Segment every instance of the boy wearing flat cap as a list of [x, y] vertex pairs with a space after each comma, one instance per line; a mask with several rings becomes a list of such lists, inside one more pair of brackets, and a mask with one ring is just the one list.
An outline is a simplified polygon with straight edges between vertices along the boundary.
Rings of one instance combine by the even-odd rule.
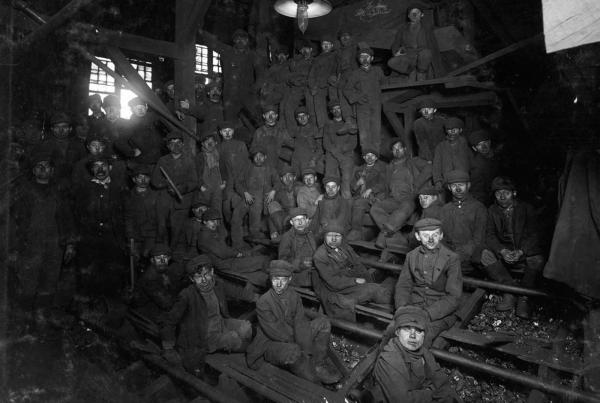
[[59, 190], [53, 181], [54, 169], [52, 158], [49, 153], [38, 152], [32, 155], [30, 159], [32, 166], [32, 178], [19, 183], [14, 191], [9, 193], [10, 220], [7, 225], [11, 235], [8, 239], [8, 261], [14, 265], [17, 281], [16, 296], [21, 307], [27, 311], [41, 310], [56, 303], [56, 297], [63, 262], [68, 263], [74, 256], [76, 236], [73, 226], [73, 219], [70, 201], [67, 194]]
[[484, 205], [489, 206], [493, 200], [491, 196], [490, 188], [492, 180], [498, 175], [500, 168], [500, 164], [493, 149], [490, 134], [487, 130], [476, 130], [469, 134], [468, 141], [473, 151], [470, 156], [471, 193], [473, 197], [482, 202]]
[[279, 106], [270, 104], [262, 107], [262, 116], [264, 124], [257, 129], [254, 133], [250, 145], [249, 150], [252, 155], [257, 149], [263, 149], [266, 153], [267, 157], [266, 164], [277, 169], [281, 162], [283, 155], [284, 147], [293, 148], [294, 141], [288, 131], [284, 122], [279, 121]]
[[327, 113], [327, 98], [332, 99], [334, 94], [332, 89], [329, 84], [331, 77], [335, 78], [337, 65], [336, 60], [336, 54], [334, 50], [335, 37], [331, 34], [324, 34], [321, 39], [321, 52], [314, 60], [310, 69], [307, 82], [309, 91], [312, 96], [314, 115], [314, 119], [317, 127], [321, 130], [327, 122], [328, 118]]
[[367, 269], [351, 246], [347, 244], [344, 238], [346, 231], [346, 225], [333, 221], [328, 223], [325, 233], [325, 241], [317, 250], [314, 255], [314, 264], [318, 272], [318, 276], [313, 276], [313, 287], [323, 306], [327, 315], [351, 321], [356, 321], [355, 312], [355, 305], [371, 301], [384, 304], [392, 302], [393, 283], [386, 280], [383, 284], [375, 283], [371, 272]]
[[244, 217], [248, 214], [248, 231], [251, 236], [257, 238], [264, 238], [262, 230], [263, 218], [267, 213], [269, 204], [274, 200], [275, 190], [279, 183], [279, 179], [277, 174], [275, 168], [266, 164], [267, 155], [265, 150], [260, 149], [256, 149], [252, 156], [252, 164], [249, 164], [244, 171], [239, 174], [234, 185], [234, 189], [238, 196], [237, 201], [233, 208], [231, 223], [231, 234], [232, 246], [239, 249], [244, 247], [243, 235], [244, 231], [243, 224]]
[[211, 257], [212, 262], [218, 271], [228, 272], [243, 275], [250, 284], [260, 287], [265, 285], [267, 278], [266, 272], [269, 260], [267, 256], [259, 255], [254, 256], [247, 252], [228, 246], [225, 240], [226, 234], [221, 228], [221, 215], [217, 210], [210, 208], [202, 215], [203, 226], [198, 237], [197, 247], [199, 251], [206, 254]]
[[326, 176], [323, 181], [325, 192], [321, 200], [318, 202], [316, 211], [311, 220], [311, 228], [317, 238], [318, 242], [322, 240], [324, 235], [328, 228], [328, 224], [334, 221], [344, 226], [344, 233], [350, 230], [351, 216], [351, 200], [345, 199], [340, 195], [340, 178], [336, 176]]
[[[525, 269], [521, 283], [522, 287], [534, 288], [546, 263], [539, 240], [539, 230], [537, 226], [537, 217], [532, 206], [528, 203], [516, 199], [517, 193], [514, 182], [510, 178], [500, 176], [493, 179], [491, 186], [495, 201], [488, 209], [486, 236], [486, 244], [496, 258], [488, 255], [487, 261], [482, 261], [489, 276], [495, 281], [510, 284], [515, 283], [507, 269], [509, 267], [517, 267]], [[516, 315], [525, 319], [529, 318], [531, 314], [528, 298], [523, 296], [518, 299]], [[515, 297], [511, 294], [504, 294], [502, 300], [495, 306], [498, 311], [509, 310], [514, 307]]]
[[351, 191], [351, 183], [354, 166], [354, 150], [357, 145], [357, 138], [355, 134], [338, 134], [338, 131], [343, 127], [342, 112], [339, 100], [332, 100], [327, 104], [333, 118], [327, 122], [324, 129], [323, 146], [326, 152], [325, 167], [325, 176], [341, 176], [341, 192], [343, 198], [348, 199], [352, 198]]
[[294, 149], [292, 157], [292, 166], [298, 171], [306, 167], [313, 167], [319, 173], [323, 173], [323, 157], [322, 135], [316, 126], [311, 120], [312, 118], [307, 107], [301, 106], [296, 109], [295, 113], [297, 125], [291, 131], [294, 141]]
[[278, 259], [287, 261], [293, 265], [294, 269], [294, 275], [292, 281], [292, 285], [296, 286], [309, 287], [312, 285], [311, 276], [311, 272], [314, 267], [313, 262], [313, 256], [317, 248], [316, 240], [314, 235], [309, 227], [310, 221], [305, 210], [301, 208], [292, 208], [289, 212], [289, 221], [292, 228], [285, 232], [281, 238], [278, 250]]
[[[444, 244], [459, 255], [464, 274], [471, 271], [482, 262], [484, 257], [482, 253], [485, 246], [485, 231], [487, 220], [487, 210], [483, 204], [472, 197], [469, 192], [470, 186], [470, 179], [467, 172], [459, 170], [453, 170], [446, 174], [447, 187], [452, 195], [452, 199], [442, 207], [440, 217], [445, 232]], [[488, 251], [487, 255], [491, 255]]]
[[396, 138], [391, 145], [393, 158], [387, 166], [385, 180], [387, 197], [373, 204], [369, 212], [380, 230], [374, 246], [384, 249], [388, 239], [400, 233], [401, 229], [414, 212], [416, 208], [415, 195], [418, 189], [428, 182], [431, 176], [431, 164], [420, 158], [411, 156], [403, 140]]
[[373, 401], [402, 402], [444, 402], [448, 403], [461, 401], [452, 389], [448, 379], [424, 343], [428, 330], [429, 332], [427, 313], [418, 307], [408, 306], [399, 309], [395, 314], [393, 324], [389, 329], [394, 331], [393, 336], [384, 346], [378, 357], [373, 370], [373, 375], [375, 379], [375, 386], [371, 391]]
[[282, 105], [285, 122], [288, 128], [293, 128], [296, 124], [296, 109], [301, 105], [303, 100], [308, 109], [310, 115], [314, 115], [313, 105], [314, 107], [313, 98], [308, 87], [308, 77], [314, 60], [313, 53], [314, 52], [313, 43], [307, 39], [302, 39], [297, 41], [296, 46], [298, 53], [290, 62], [290, 73], [288, 81], [289, 90], [288, 93], [288, 98], [285, 105]]
[[393, 70], [399, 73], [407, 75], [409, 81], [422, 81], [427, 79], [429, 69], [431, 65], [434, 50], [437, 50], [436, 40], [433, 34], [433, 29], [423, 21], [425, 4], [418, 2], [408, 4], [406, 12], [409, 21], [400, 28], [397, 33], [391, 48], [393, 56], [388, 62], [388, 66]]
[[148, 110], [147, 103], [138, 96], [128, 102], [132, 112], [128, 126], [128, 136], [117, 138], [116, 146], [119, 151], [127, 158], [137, 163], [150, 164], [155, 164], [161, 156], [164, 145], [164, 138], [159, 128], [157, 115], [153, 112]]
[[302, 184], [298, 187], [296, 196], [297, 206], [306, 210], [308, 218], [312, 218], [316, 212], [317, 204], [322, 198], [321, 188], [316, 181], [316, 171], [310, 167], [306, 167], [301, 172]]
[[426, 311], [430, 323], [430, 327], [426, 342], [426, 346], [444, 330], [449, 328], [456, 320], [455, 312], [457, 308], [462, 291], [462, 276], [459, 256], [441, 243], [444, 235], [442, 229], [442, 221], [432, 218], [423, 218], [414, 224], [415, 238], [422, 244], [407, 254], [402, 271], [396, 284], [395, 293], [395, 305], [396, 309], [407, 306], [418, 306]]
[[427, 97], [420, 100], [417, 105], [417, 109], [421, 116], [415, 120], [413, 127], [414, 133], [418, 148], [418, 156], [428, 161], [432, 162], [434, 157], [434, 151], [437, 145], [443, 141], [445, 137], [444, 124], [444, 119], [437, 115], [437, 104], [431, 97]]
[[165, 358], [172, 362], [178, 362], [180, 356], [183, 365], [186, 370], [201, 378], [204, 374], [204, 363], [206, 354], [221, 350], [228, 352], [244, 352], [252, 333], [251, 324], [247, 321], [230, 318], [224, 291], [222, 285], [216, 279], [210, 257], [202, 254], [190, 260], [186, 265], [185, 270], [191, 284], [180, 293], [160, 329]]
[[359, 167], [355, 167], [352, 182], [351, 180], [352, 204], [352, 212], [351, 225], [352, 229], [347, 238], [350, 241], [361, 240], [364, 215], [368, 212], [374, 203], [385, 198], [386, 182], [386, 169], [387, 165], [383, 161], [379, 160], [379, 154], [375, 149], [365, 148], [362, 151], [362, 157], [365, 163]]
[[445, 139], [435, 147], [432, 171], [434, 185], [441, 190], [447, 181], [446, 176], [448, 172], [455, 170], [460, 170], [468, 173], [470, 168], [470, 157], [471, 151], [462, 133], [465, 125], [461, 119], [454, 117], [450, 117], [444, 122], [445, 135]]
[[158, 228], [158, 218], [157, 211], [159, 203], [159, 193], [149, 185], [152, 172], [152, 168], [146, 165], [139, 164], [134, 166], [129, 170], [134, 187], [125, 193], [124, 198], [124, 211], [125, 233], [126, 237], [129, 242], [134, 241], [134, 249], [129, 251], [136, 259], [148, 257], [148, 253], [154, 245], [156, 241]]
[[275, 260], [271, 262], [269, 271], [271, 284], [271, 289], [261, 296], [256, 304], [256, 308], [259, 324], [256, 335], [247, 351], [247, 362], [250, 368], [256, 369], [260, 367], [263, 360], [277, 366], [285, 368], [296, 375], [312, 382], [335, 383], [339, 377], [333, 376], [324, 365], [330, 337], [331, 327], [327, 318], [321, 316], [309, 321], [305, 315], [304, 308], [299, 294], [289, 287], [294, 267], [288, 262], [281, 260]]
[[[166, 138], [169, 154], [161, 157], [154, 168], [151, 180], [152, 185], [159, 190], [159, 201], [157, 210], [159, 230], [158, 236], [161, 240], [168, 241], [173, 250], [177, 244], [183, 240], [185, 220], [189, 215], [190, 207], [197, 193], [199, 180], [196, 165], [191, 156], [184, 152], [184, 134], [179, 131], [171, 131]], [[168, 182], [165, 171], [172, 183]], [[171, 229], [167, 235], [167, 228]]]
[[236, 124], [232, 121], [227, 121], [223, 120], [218, 123], [218, 131], [221, 137], [221, 142], [216, 146], [219, 154], [220, 166], [223, 168], [221, 174], [223, 180], [226, 184], [222, 194], [223, 204], [222, 211], [225, 221], [230, 223], [235, 198], [234, 185], [236, 180], [239, 175], [246, 170], [246, 167], [249, 163], [249, 155], [247, 147], [244, 142], [234, 138]]
[[286, 164], [279, 169], [279, 182], [277, 186], [274, 198], [272, 202], [268, 204], [267, 209], [269, 217], [268, 224], [269, 222], [270, 237], [272, 241], [279, 242], [281, 237], [288, 227], [287, 223], [288, 219], [288, 215], [291, 209], [296, 207], [296, 195], [298, 184], [296, 181], [296, 171], [290, 166]]
[[354, 110], [358, 127], [359, 141], [361, 148], [369, 147], [379, 152], [381, 143], [381, 86], [386, 79], [382, 69], [377, 66], [372, 66], [373, 56], [373, 50], [365, 42], [359, 42], [358, 47], [357, 55], [359, 67], [348, 74], [347, 80], [344, 86], [344, 94], [350, 104], [354, 106]]
[[134, 294], [133, 305], [140, 313], [155, 322], [160, 323], [164, 320], [166, 315], [172, 307], [178, 294], [187, 284], [184, 277], [184, 266], [171, 260], [171, 249], [165, 244], [160, 243], [154, 245], [149, 252], [149, 263], [136, 285]]

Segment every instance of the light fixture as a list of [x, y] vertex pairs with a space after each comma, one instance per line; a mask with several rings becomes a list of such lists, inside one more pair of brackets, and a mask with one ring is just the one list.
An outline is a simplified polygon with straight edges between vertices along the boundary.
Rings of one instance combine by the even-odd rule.
[[306, 30], [308, 25], [308, 19], [323, 16], [332, 11], [332, 5], [326, 0], [277, 0], [274, 5], [275, 10], [280, 14], [289, 17], [297, 19], [298, 27], [303, 34]]

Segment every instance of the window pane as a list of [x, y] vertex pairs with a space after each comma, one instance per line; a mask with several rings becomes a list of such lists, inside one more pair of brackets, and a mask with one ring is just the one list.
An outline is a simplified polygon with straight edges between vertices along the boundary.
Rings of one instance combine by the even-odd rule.
[[195, 68], [195, 72], [199, 74], [208, 74], [208, 48], [205, 46], [196, 44], [196, 54], [195, 61], [196, 59]]

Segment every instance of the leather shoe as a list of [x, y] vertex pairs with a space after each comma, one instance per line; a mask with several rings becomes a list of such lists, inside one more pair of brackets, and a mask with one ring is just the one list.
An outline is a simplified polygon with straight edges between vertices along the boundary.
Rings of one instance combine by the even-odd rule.
[[516, 310], [516, 316], [517, 316], [524, 319], [529, 319], [531, 316], [531, 308], [529, 302], [528, 297], [524, 296], [522, 296], [518, 298]]
[[500, 312], [507, 311], [508, 311], [514, 308], [516, 300], [516, 297], [512, 294], [505, 293], [507, 294], [503, 294], [501, 301], [496, 305], [496, 310]]

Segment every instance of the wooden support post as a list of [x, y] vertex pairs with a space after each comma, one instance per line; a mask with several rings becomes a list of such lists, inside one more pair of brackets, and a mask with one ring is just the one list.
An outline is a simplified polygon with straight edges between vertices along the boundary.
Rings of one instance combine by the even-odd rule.
[[[176, 0], [175, 42], [177, 43], [178, 55], [174, 63], [174, 78], [176, 95], [176, 99], [188, 99], [191, 109], [196, 106], [195, 95], [195, 34], [202, 21], [210, 3], [208, 0]], [[190, 131], [195, 133], [196, 129], [196, 119], [187, 115], [182, 123]], [[195, 155], [197, 145], [193, 142], [187, 142], [186, 147], [188, 151], [191, 155]]]

